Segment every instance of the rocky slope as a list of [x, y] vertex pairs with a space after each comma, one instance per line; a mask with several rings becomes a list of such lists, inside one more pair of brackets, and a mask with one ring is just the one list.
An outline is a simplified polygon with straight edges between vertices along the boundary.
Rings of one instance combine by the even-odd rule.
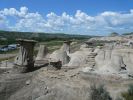
[[100, 76], [93, 74], [81, 72], [83, 68], [69, 69], [63, 68], [60, 70], [55, 71], [53, 70], [47, 70], [46, 66], [45, 68], [42, 68], [36, 71], [25, 74], [24, 74], [6, 73], [1, 75], [0, 96], [1, 99], [2, 97], [2, 100], [89, 100], [90, 90], [90, 85], [95, 84], [97, 85], [104, 84], [107, 89], [110, 92], [111, 96], [115, 99], [118, 95], [119, 97], [120, 92], [126, 91], [128, 83], [129, 84], [133, 82], [130, 80], [125, 80], [121, 78], [119, 78], [115, 76]]

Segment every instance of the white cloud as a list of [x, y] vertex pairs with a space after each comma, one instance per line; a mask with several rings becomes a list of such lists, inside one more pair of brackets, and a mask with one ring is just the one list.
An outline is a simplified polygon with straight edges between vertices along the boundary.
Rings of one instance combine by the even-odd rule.
[[20, 9], [19, 16], [25, 16], [28, 12], [28, 8], [26, 7], [21, 7]]
[[[74, 15], [70, 15], [65, 12], [64, 12], [60, 15], [55, 14], [57, 13], [52, 12], [46, 15], [47, 16], [42, 16], [40, 13], [36, 12], [29, 12], [28, 8], [26, 7], [22, 7], [18, 10], [14, 8], [8, 8], [10, 9], [5, 8], [2, 10], [0, 10], [0, 29], [4, 29], [22, 31], [28, 31], [51, 32], [57, 32], [72, 33], [91, 34], [104, 34], [109, 33], [113, 31], [119, 32], [121, 33], [133, 31], [133, 9], [131, 9], [128, 13], [124, 13], [108, 11], [103, 12], [94, 16], [88, 15], [87, 13], [80, 11], [82, 10], [77, 10], [75, 14]], [[9, 17], [14, 17], [16, 21], [13, 22], [15, 22], [14, 25]]]
[[5, 8], [2, 12], [1, 10], [1, 14], [6, 15], [13, 16], [18, 14], [18, 12], [15, 8], [11, 8], [9, 9]]
[[8, 27], [8, 22], [5, 17], [6, 16], [4, 16], [0, 14], [0, 29], [2, 29], [6, 30]]
[[0, 14], [7, 16], [14, 16], [23, 17], [27, 14], [28, 10], [28, 8], [26, 7], [21, 7], [20, 10], [21, 11], [19, 11], [14, 8], [10, 8], [8, 9], [6, 8], [0, 11]]
[[131, 9], [130, 12], [133, 13], [133, 9]]

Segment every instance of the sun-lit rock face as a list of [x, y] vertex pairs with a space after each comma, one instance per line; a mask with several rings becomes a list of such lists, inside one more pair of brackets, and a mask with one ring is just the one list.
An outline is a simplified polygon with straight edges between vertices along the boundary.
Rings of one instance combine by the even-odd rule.
[[70, 45], [72, 41], [64, 41], [63, 46], [59, 49], [62, 51], [66, 51], [69, 55], [70, 51]]
[[119, 72], [123, 70], [126, 70], [128, 72], [133, 72], [133, 65], [132, 67], [133, 63], [133, 58], [132, 60], [133, 56], [133, 49], [111, 49], [113, 50], [109, 49], [104, 49], [106, 50], [102, 49], [104, 50], [100, 50], [97, 55], [95, 59], [96, 64], [95, 68], [97, 68], [95, 69], [100, 71], [115, 72]]
[[71, 41], [65, 41], [63, 44], [63, 45], [60, 49], [55, 51], [51, 54], [49, 58], [51, 62], [52, 60], [52, 62], [55, 61], [56, 62], [61, 61], [62, 63], [62, 65], [67, 64], [69, 62], [70, 58], [68, 55], [70, 52], [70, 45]]
[[61, 61], [62, 63], [62, 65], [67, 64], [69, 61], [69, 56], [68, 56], [66, 51], [58, 50], [54, 52], [50, 55], [50, 61], [55, 62]]
[[39, 50], [37, 56], [35, 60], [35, 64], [33, 65], [38, 66], [40, 66], [45, 65], [49, 63], [49, 56], [50, 54], [48, 52], [48, 48], [44, 45], [40, 45]]
[[106, 37], [100, 37], [92, 38], [88, 40], [89, 42], [96, 41], [110, 41], [108, 42], [113, 41], [121, 41], [125, 42], [126, 40], [126, 42], [130, 39], [128, 37], [120, 36], [114, 36], [116, 37], [112, 36], [108, 36]]
[[15, 59], [14, 64], [20, 67], [18, 67], [20, 71], [21, 72], [26, 72], [30, 71], [34, 69], [34, 57], [33, 59], [34, 53], [34, 47], [36, 43], [36, 41], [32, 40], [23, 39], [19, 39], [17, 40], [20, 45], [19, 53], [18, 54], [16, 58]]
[[40, 45], [40, 47], [37, 55], [36, 60], [45, 60], [43, 59], [47, 58], [48, 54], [48, 48], [44, 45]]
[[80, 50], [75, 52], [71, 54], [69, 54], [70, 58], [70, 62], [65, 66], [70, 66], [75, 67], [73, 66], [77, 67], [82, 66], [82, 67], [86, 64], [88, 55], [94, 50], [91, 48], [87, 48], [83, 46], [85, 45], [81, 45]]
[[76, 51], [76, 52], [70, 55], [71, 60], [70, 61], [66, 66], [81, 66], [86, 63], [87, 54], [89, 54], [89, 52], [84, 52], [86, 51], [82, 52], [84, 51]]

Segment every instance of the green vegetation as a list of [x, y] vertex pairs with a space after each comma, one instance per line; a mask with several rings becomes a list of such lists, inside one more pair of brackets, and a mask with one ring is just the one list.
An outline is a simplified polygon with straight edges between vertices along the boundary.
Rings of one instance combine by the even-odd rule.
[[91, 89], [90, 96], [90, 100], [112, 100], [112, 99], [109, 94], [106, 90], [103, 85], [101, 85], [98, 87], [95, 86], [97, 85], [93, 85], [89, 88]]
[[44, 44], [44, 45], [52, 47], [50, 46], [61, 46], [63, 43], [63, 41], [59, 40], [50, 40], [52, 41], [43, 42], [39, 44]]
[[17, 41], [15, 40], [19, 38], [26, 39], [31, 39], [35, 40], [39, 42], [52, 41], [50, 40], [54, 41], [53, 40], [57, 41], [58, 40], [62, 41], [66, 40], [79, 39], [77, 40], [87, 39], [91, 37], [92, 36], [84, 35], [74, 35], [59, 33], [37, 33], [33, 32], [35, 33], [31, 32], [20, 32], [6, 31], [0, 31], [0, 36], [5, 38], [8, 40], [0, 40], [0, 45], [4, 45], [14, 43]]
[[[110, 32], [110, 36], [119, 36], [120, 34], [116, 32], [112, 32], [111, 34]], [[122, 35], [133, 35], [133, 32], [128, 32], [130, 33], [122, 33]]]
[[18, 52], [18, 49], [14, 50], [4, 51], [0, 51], [0, 54], [14, 54]]
[[41, 43], [42, 44], [46, 45], [48, 47], [49, 53], [50, 53], [58, 49], [62, 46], [63, 42], [64, 41], [56, 40], [52, 40], [50, 41], [49, 41]]
[[133, 35], [133, 32], [129, 32], [131, 33], [125, 33], [121, 35]]
[[12, 61], [16, 58], [14, 57], [9, 57], [7, 58], [0, 58], [0, 62], [2, 61], [9, 60], [7, 61]]
[[[25, 32], [21, 32], [5, 31], [0, 31], [0, 37], [1, 37], [5, 38], [5, 40], [0, 39], [0, 45], [1, 47], [5, 45], [11, 44], [14, 43], [12, 44], [16, 43], [16, 39], [20, 39], [18, 38], [25, 39], [32, 39], [38, 41], [37, 45], [35, 46], [34, 55], [36, 56], [38, 52], [39, 44], [43, 44], [47, 46], [49, 50], [49, 53], [53, 52], [55, 50], [59, 49], [62, 45], [64, 41], [70, 40], [74, 40], [74, 42], [78, 42], [85, 41], [87, 39], [91, 38], [91, 36], [85, 35], [72, 35], [60, 33], [41, 33]], [[8, 51], [4, 52], [0, 51], [0, 54], [14, 54], [18, 53], [18, 50], [10, 50], [12, 51]], [[1, 59], [0, 60], [0, 61], [7, 60], [7, 58], [3, 58]]]
[[129, 88], [128, 91], [121, 94], [124, 99], [125, 100], [133, 100], [133, 84], [131, 84], [130, 86], [129, 84]]

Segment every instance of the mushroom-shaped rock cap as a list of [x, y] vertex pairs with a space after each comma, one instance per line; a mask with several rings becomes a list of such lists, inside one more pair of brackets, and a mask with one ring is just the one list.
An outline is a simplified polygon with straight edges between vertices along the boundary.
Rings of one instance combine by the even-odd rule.
[[65, 41], [63, 42], [69, 44], [73, 41], [68, 40], [70, 41]]
[[32, 43], [36, 43], [38, 42], [34, 40], [22, 39], [16, 39], [17, 42], [25, 42]]
[[87, 42], [83, 42], [88, 45], [92, 45], [93, 43], [94, 42], [86, 41]]

